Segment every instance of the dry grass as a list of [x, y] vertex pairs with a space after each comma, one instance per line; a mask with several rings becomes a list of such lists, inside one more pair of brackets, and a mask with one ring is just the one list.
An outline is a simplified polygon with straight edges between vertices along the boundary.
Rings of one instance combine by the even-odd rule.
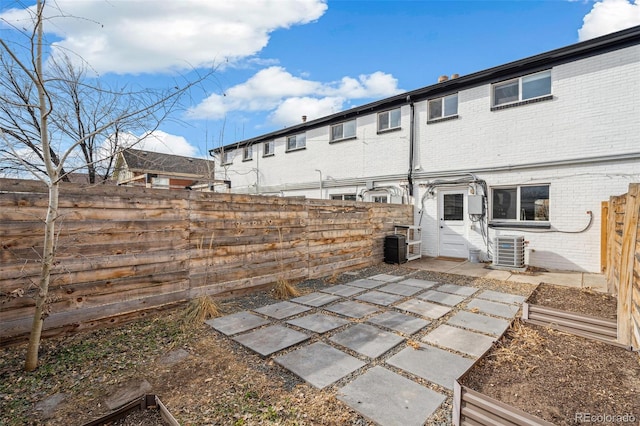
[[217, 303], [208, 296], [201, 296], [191, 301], [187, 307], [182, 318], [182, 322], [185, 326], [198, 325], [202, 324], [206, 320], [220, 316], [220, 309]]
[[279, 300], [285, 300], [293, 297], [297, 297], [301, 295], [301, 293], [297, 285], [288, 281], [284, 279], [279, 279], [274, 285], [273, 290], [272, 288], [273, 297]]
[[545, 346], [545, 338], [537, 331], [530, 327], [524, 327], [520, 320], [515, 320], [510, 327], [507, 333], [506, 339], [512, 342], [509, 346], [499, 346], [485, 358], [490, 359], [498, 365], [508, 363], [527, 370], [531, 368], [527, 360], [528, 357], [535, 356], [540, 357]]

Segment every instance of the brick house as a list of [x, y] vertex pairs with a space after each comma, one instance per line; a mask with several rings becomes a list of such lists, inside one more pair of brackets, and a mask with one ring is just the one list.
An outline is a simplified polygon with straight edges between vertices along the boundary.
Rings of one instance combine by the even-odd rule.
[[635, 27], [464, 76], [443, 77], [436, 84], [211, 150], [217, 164], [219, 177], [231, 181], [231, 192], [334, 199], [346, 202], [382, 202], [407, 203], [415, 205], [414, 225], [421, 228], [421, 255], [467, 258], [471, 252], [478, 253], [481, 260], [496, 260], [503, 238], [522, 238], [525, 264], [549, 269], [600, 272], [601, 202], [626, 191], [630, 181], [640, 181], [640, 26]]

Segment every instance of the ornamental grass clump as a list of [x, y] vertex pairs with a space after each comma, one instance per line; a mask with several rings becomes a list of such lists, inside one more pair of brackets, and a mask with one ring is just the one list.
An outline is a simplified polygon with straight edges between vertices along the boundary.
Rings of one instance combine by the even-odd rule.
[[187, 307], [184, 313], [182, 320], [183, 324], [187, 326], [190, 325], [198, 325], [211, 318], [214, 318], [220, 316], [220, 308], [216, 302], [208, 296], [202, 296], [192, 300]]

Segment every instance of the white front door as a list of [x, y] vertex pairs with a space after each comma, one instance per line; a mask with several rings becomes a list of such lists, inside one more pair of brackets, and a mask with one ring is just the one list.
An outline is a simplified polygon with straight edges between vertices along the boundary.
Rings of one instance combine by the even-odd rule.
[[465, 236], [467, 211], [466, 200], [467, 190], [440, 190], [438, 194], [439, 246], [439, 256], [447, 257], [464, 258], [468, 258], [468, 251], [467, 242]]

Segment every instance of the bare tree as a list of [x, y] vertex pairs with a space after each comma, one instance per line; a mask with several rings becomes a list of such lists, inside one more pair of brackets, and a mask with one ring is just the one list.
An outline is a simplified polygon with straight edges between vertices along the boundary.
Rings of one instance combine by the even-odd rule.
[[[82, 71], [73, 70], [68, 60], [58, 64], [55, 78], [50, 78], [43, 72], [43, 20], [44, 0], [37, 0], [33, 27], [21, 56], [4, 40], [0, 38], [3, 71], [11, 71], [0, 80], [3, 89], [12, 89], [13, 96], [9, 99], [0, 99], [0, 110], [4, 113], [0, 134], [5, 152], [11, 154], [14, 168], [20, 166], [27, 169], [48, 186], [48, 206], [44, 226], [45, 230], [41, 270], [35, 302], [35, 308], [24, 370], [33, 371], [38, 366], [38, 353], [44, 321], [47, 315], [47, 300], [51, 271], [56, 253], [55, 240], [60, 184], [66, 175], [65, 164], [73, 164], [75, 155], [79, 149], [87, 166], [94, 167], [100, 160], [92, 156], [95, 151], [98, 138], [111, 133], [117, 135], [124, 129], [142, 125], [152, 132], [173, 111], [179, 107], [183, 95], [210, 75], [213, 71], [162, 92], [143, 91], [122, 101], [124, 93], [119, 94], [85, 84], [82, 80]], [[23, 155], [19, 151], [27, 147], [31, 155]], [[63, 126], [73, 127], [62, 131]]]

